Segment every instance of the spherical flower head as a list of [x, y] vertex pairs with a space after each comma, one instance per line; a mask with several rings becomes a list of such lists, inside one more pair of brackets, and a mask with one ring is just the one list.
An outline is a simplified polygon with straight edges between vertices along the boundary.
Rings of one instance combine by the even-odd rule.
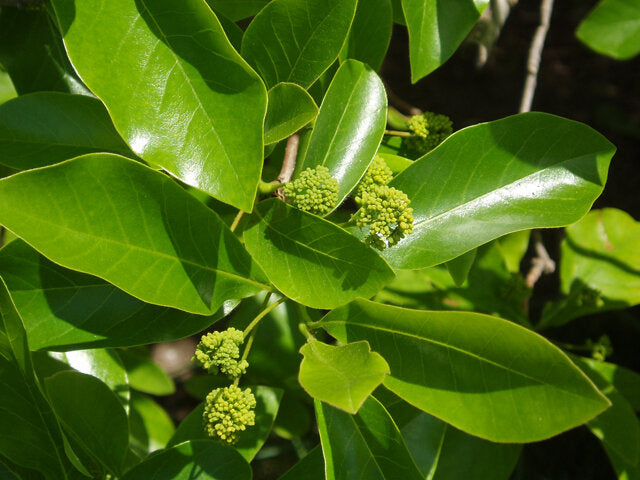
[[356, 197], [356, 201], [361, 207], [356, 218], [356, 224], [361, 228], [369, 227], [369, 233], [365, 240], [370, 245], [380, 250], [395, 245], [407, 235], [412, 233], [414, 220], [408, 196], [402, 191], [387, 185], [375, 185], [367, 191], [362, 192], [362, 196]]
[[430, 112], [425, 113], [411, 117], [408, 122], [408, 128], [413, 133], [413, 137], [408, 137], [403, 141], [403, 146], [406, 150], [421, 154], [427, 153], [438, 145], [452, 133], [452, 122], [447, 116]]
[[361, 196], [366, 191], [370, 191], [374, 185], [387, 185], [393, 179], [393, 173], [382, 157], [375, 156], [368, 169], [358, 186], [357, 192], [357, 196]]
[[309, 168], [302, 172], [297, 179], [284, 185], [283, 189], [286, 200], [292, 205], [304, 211], [317, 215], [324, 215], [331, 211], [336, 205], [338, 200], [338, 183], [336, 179], [331, 176], [327, 167], [323, 166], [318, 166], [313, 169]]
[[227, 387], [214, 389], [206, 396], [203, 418], [205, 431], [211, 437], [217, 437], [222, 441], [228, 444], [236, 443], [240, 432], [244, 431], [246, 427], [255, 425], [255, 414], [256, 400], [250, 388], [243, 390], [233, 384]]
[[246, 360], [237, 361], [240, 357], [240, 352], [239, 348], [242, 344], [244, 340], [243, 332], [232, 327], [224, 331], [216, 331], [203, 335], [197, 347], [192, 361], [196, 362], [200, 364], [211, 373], [216, 373], [219, 371], [233, 379], [247, 372], [246, 371], [248, 364]]

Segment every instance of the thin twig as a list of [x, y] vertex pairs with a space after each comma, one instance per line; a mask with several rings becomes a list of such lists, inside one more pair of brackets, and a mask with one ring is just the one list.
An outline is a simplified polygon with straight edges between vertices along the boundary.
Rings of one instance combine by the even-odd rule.
[[541, 234], [537, 231], [532, 232], [536, 256], [531, 260], [532, 266], [526, 277], [526, 283], [528, 287], [533, 288], [536, 282], [538, 281], [542, 274], [549, 274], [554, 272], [556, 266], [554, 261], [550, 257], [542, 241]]
[[405, 131], [389, 130], [385, 130], [384, 133], [386, 135], [404, 137], [409, 137], [414, 136], [413, 133]]
[[543, 49], [547, 33], [549, 29], [554, 0], [542, 0], [540, 11], [541, 19], [531, 44], [527, 64], [527, 75], [521, 100], [520, 111], [521, 113], [530, 111], [533, 98], [537, 83], [537, 78]]
[[419, 115], [423, 113], [420, 109], [410, 104], [401, 98], [397, 95], [386, 85], [385, 86], [386, 91], [390, 102], [394, 105], [400, 110], [404, 111], [407, 115]]

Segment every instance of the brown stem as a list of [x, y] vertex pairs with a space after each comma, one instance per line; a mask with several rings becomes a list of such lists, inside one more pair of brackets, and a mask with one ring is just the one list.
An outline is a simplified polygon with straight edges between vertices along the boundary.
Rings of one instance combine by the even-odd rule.
[[[279, 183], [286, 183], [290, 181], [295, 169], [299, 145], [300, 138], [298, 133], [295, 133], [288, 138], [281, 170], [276, 180]], [[280, 187], [276, 192], [279, 197], [284, 199], [284, 195]]]
[[536, 255], [532, 260], [532, 266], [526, 277], [526, 283], [529, 288], [533, 288], [535, 284], [543, 274], [549, 274], [554, 272], [556, 267], [555, 262], [550, 257], [542, 241], [541, 234], [537, 231], [533, 231], [532, 235], [533, 235], [534, 244]]
[[400, 110], [404, 111], [407, 115], [419, 115], [423, 113], [420, 109], [410, 104], [401, 98], [397, 95], [385, 84], [386, 91], [390, 102], [394, 105]]

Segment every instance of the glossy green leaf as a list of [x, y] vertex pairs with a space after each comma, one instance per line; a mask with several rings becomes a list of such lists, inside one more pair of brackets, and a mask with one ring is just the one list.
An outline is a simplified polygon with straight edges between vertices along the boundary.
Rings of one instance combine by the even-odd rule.
[[264, 138], [265, 144], [269, 144], [277, 142], [286, 138], [297, 131], [315, 118], [318, 112], [318, 108], [311, 96], [301, 87], [292, 83], [279, 83], [271, 88], [268, 93], [268, 106], [264, 128]]
[[522, 231], [514, 232], [499, 238], [496, 242], [496, 246], [504, 260], [504, 263], [508, 271], [515, 273], [520, 272], [520, 265], [527, 251], [529, 245], [531, 230], [524, 230]]
[[326, 478], [330, 480], [351, 479], [351, 478], [416, 480], [424, 478], [420, 473], [409, 452], [400, 432], [387, 411], [375, 398], [369, 397], [356, 415], [351, 415], [316, 400], [315, 404], [319, 430], [325, 461]]
[[357, 0], [273, 0], [255, 17], [245, 32], [242, 45], [242, 55], [258, 72], [269, 88], [280, 82], [293, 82], [307, 89], [331, 65], [338, 56], [348, 34], [356, 9]]
[[237, 239], [213, 212], [164, 175], [133, 161], [110, 154], [91, 154], [50, 167], [25, 172], [0, 180], [0, 222], [55, 262], [70, 268], [99, 276], [146, 302], [170, 306], [195, 313], [212, 314], [228, 299], [249, 296], [267, 287], [260, 272]]
[[370, 0], [359, 2], [349, 35], [340, 53], [340, 59], [344, 60], [349, 58], [358, 60], [367, 64], [376, 71], [380, 69], [389, 45], [393, 22], [393, 12], [390, 0]]
[[212, 440], [196, 440], [185, 442], [153, 455], [123, 475], [122, 480], [148, 480], [152, 478], [156, 480], [251, 480], [252, 476], [251, 467], [235, 449]]
[[378, 152], [377, 155], [383, 158], [388, 167], [391, 169], [394, 174], [400, 173], [411, 165], [413, 161], [409, 159], [396, 155], [389, 153], [384, 153]]
[[223, 14], [216, 12], [216, 15], [221, 24], [228, 39], [231, 44], [236, 51], [240, 51], [242, 41], [243, 33], [242, 29], [233, 21], [231, 20]]
[[65, 352], [48, 352], [51, 357], [67, 365], [78, 372], [93, 376], [100, 380], [106, 385], [117, 395], [126, 411], [129, 412], [130, 392], [129, 378], [119, 356], [115, 351], [107, 349], [90, 349]]
[[389, 364], [392, 373], [384, 380], [384, 385], [406, 401], [468, 433], [498, 442], [529, 442], [547, 438], [586, 422], [611, 405], [587, 377], [555, 346], [534, 332], [502, 319], [474, 313], [417, 311], [379, 304], [360, 299], [327, 314], [318, 324], [343, 343], [367, 339], [373, 350], [379, 352]]
[[87, 153], [98, 152], [111, 152], [130, 157], [135, 157], [113, 127], [107, 111], [99, 100], [87, 96], [48, 92], [41, 92], [19, 97], [0, 106], [0, 163], [16, 169], [23, 170], [50, 165]]
[[562, 244], [560, 270], [561, 290], [568, 297], [557, 304], [548, 306], [543, 313], [543, 317], [538, 328], [561, 325], [574, 318], [598, 311], [626, 308], [640, 303], [640, 252], [637, 247], [640, 241], [640, 224], [624, 211], [613, 209], [605, 209], [591, 212], [578, 222], [567, 228], [567, 235]]
[[0, 12], [0, 62], [10, 75], [16, 90], [21, 95], [38, 91], [56, 91], [81, 94], [90, 94], [86, 88], [78, 78], [66, 55], [60, 34], [45, 9], [21, 9], [4, 7]]
[[27, 343], [27, 338], [22, 321], [3, 281], [0, 277], [0, 335], [2, 347], [0, 351], [0, 432], [0, 453], [21, 467], [37, 470], [47, 479], [51, 480], [76, 478], [80, 475], [73, 468], [65, 454], [60, 428], [37, 384]]
[[414, 218], [414, 231], [395, 246], [384, 251], [383, 255], [395, 268], [412, 269], [421, 268], [447, 261], [473, 248], [510, 232], [532, 228], [561, 226], [575, 222], [583, 216], [602, 191], [607, 175], [607, 169], [615, 147], [602, 136], [586, 125], [544, 113], [526, 113], [470, 127], [455, 133], [427, 155], [416, 161], [393, 180], [391, 185], [405, 192], [411, 201]]
[[581, 358], [581, 362], [589, 367], [589, 369], [595, 371], [600, 378], [612, 385], [618, 392], [624, 396], [626, 400], [636, 412], [640, 410], [640, 374], [619, 365], [589, 358]]
[[206, 0], [212, 9], [217, 12], [220, 12], [233, 21], [237, 21], [249, 17], [253, 16], [259, 12], [270, 0]]
[[176, 340], [200, 332], [230, 312], [237, 304], [238, 300], [229, 300], [212, 316], [196, 315], [177, 310], [145, 303], [127, 294], [102, 279], [63, 268], [45, 258], [21, 240], [17, 240], [0, 250], [0, 269], [18, 310], [23, 318], [32, 350], [48, 349], [69, 350], [85, 348], [131, 346]]
[[640, 457], [640, 424], [632, 407], [620, 392], [600, 374], [594, 366], [597, 362], [593, 360], [575, 356], [571, 358], [607, 397], [611, 403], [611, 407], [598, 416], [586, 423], [592, 433], [601, 440], [607, 452], [611, 451], [626, 463], [632, 465], [637, 465]]
[[146, 349], [140, 350], [121, 350], [119, 353], [127, 373], [131, 387], [141, 392], [159, 396], [165, 395], [169, 395], [175, 392], [175, 386], [173, 380], [150, 358]]
[[315, 308], [332, 308], [344, 304], [357, 297], [370, 297], [393, 278], [393, 272], [377, 253], [335, 225], [318, 217], [294, 208], [277, 199], [270, 199], [259, 204], [255, 211], [255, 222], [243, 232], [246, 248], [259, 265], [263, 268], [271, 281], [281, 292], [294, 301]]
[[93, 376], [71, 371], [62, 371], [45, 380], [46, 389], [53, 409], [65, 430], [70, 435], [111, 472], [120, 475], [128, 445], [128, 421], [125, 411], [114, 393], [102, 382]]
[[[248, 462], [252, 460], [266, 441], [270, 433], [278, 411], [283, 392], [281, 389], [262, 386], [250, 386], [256, 399], [256, 425], [247, 428], [240, 436], [234, 447]], [[203, 427], [203, 418], [204, 404], [200, 404], [180, 424], [168, 443], [169, 447], [188, 440], [209, 439]]]
[[278, 480], [325, 480], [324, 469], [324, 461], [322, 449], [319, 444], [310, 451], [290, 469], [281, 476], [280, 476]]
[[457, 286], [461, 286], [465, 281], [474, 262], [476, 257], [477, 249], [473, 249], [466, 253], [447, 262], [446, 266], [456, 285]]
[[412, 82], [416, 82], [436, 69], [450, 58], [468, 34], [488, 4], [489, 0], [461, 0], [452, 1], [430, 0], [402, 0], [402, 7], [407, 24], [409, 35], [409, 49], [411, 66]]
[[413, 457], [424, 476], [429, 479], [436, 480], [467, 480], [471, 479], [494, 480], [508, 480], [518, 460], [522, 446], [515, 444], [502, 444], [494, 443], [469, 435], [426, 413], [422, 412], [402, 428], [402, 434]]
[[[196, 187], [225, 202], [247, 211], [251, 211], [260, 176], [263, 158], [262, 126], [266, 110], [266, 89], [258, 77], [231, 46], [220, 23], [203, 0], [184, 0], [177, 12], [173, 0], [154, 1], [106, 0], [54, 0], [52, 4], [72, 63], [90, 89], [106, 104], [117, 129], [135, 153], [145, 160], [163, 167], [185, 183]], [[95, 22], [97, 11], [101, 22]]]
[[352, 343], [340, 346], [332, 346], [313, 340], [302, 347], [300, 352], [304, 357], [300, 365], [299, 382], [310, 396], [352, 414], [356, 413], [367, 398], [382, 382], [389, 371], [389, 367], [384, 359], [375, 352], [371, 352], [369, 345], [366, 341]]
[[601, 0], [580, 24], [576, 32], [577, 37], [588, 46], [595, 51], [619, 60], [629, 59], [640, 53], [640, 3], [636, 0]]
[[144, 457], [148, 453], [164, 448], [173, 434], [175, 429], [173, 422], [166, 411], [159, 405], [149, 397], [132, 391], [131, 404], [131, 408], [129, 421], [130, 431], [130, 445]]
[[374, 156], [382, 138], [386, 124], [387, 102], [383, 82], [371, 68], [355, 60], [347, 60], [341, 65], [332, 82], [322, 104], [311, 136], [306, 154], [296, 167], [297, 172], [320, 165], [326, 166], [339, 184], [338, 205], [358, 183], [366, 171]]

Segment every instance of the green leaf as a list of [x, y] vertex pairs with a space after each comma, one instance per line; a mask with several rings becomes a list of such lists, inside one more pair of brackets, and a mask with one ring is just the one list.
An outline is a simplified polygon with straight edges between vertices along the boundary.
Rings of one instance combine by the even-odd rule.
[[164, 448], [173, 434], [175, 430], [173, 422], [165, 410], [153, 400], [147, 396], [140, 394], [136, 392], [132, 392], [131, 403], [131, 409], [129, 421], [130, 429], [130, 445], [144, 457], [151, 452]]
[[469, 435], [426, 413], [422, 412], [402, 428], [402, 434], [412, 455], [423, 475], [427, 478], [435, 480], [466, 480], [471, 479], [494, 480], [508, 480], [518, 460], [522, 446], [515, 444], [502, 444], [494, 443]]
[[384, 380], [384, 385], [406, 401], [468, 433], [494, 441], [505, 442], [530, 442], [547, 438], [586, 422], [611, 405], [587, 377], [555, 346], [542, 337], [509, 321], [475, 313], [418, 311], [384, 305], [359, 299], [344, 307], [334, 310], [317, 323], [343, 343], [367, 339], [374, 350], [380, 353], [389, 364], [392, 373]]
[[10, 75], [17, 93], [21, 95], [38, 91], [58, 91], [86, 95], [90, 93], [78, 78], [66, 55], [60, 34], [45, 10], [39, 9], [2, 8], [0, 12], [0, 62]]
[[55, 413], [66, 431], [70, 435], [113, 474], [120, 475], [128, 445], [128, 421], [125, 411], [114, 393], [102, 382], [93, 376], [71, 371], [62, 371], [45, 380], [48, 397]]
[[503, 258], [507, 270], [514, 273], [520, 273], [520, 264], [527, 251], [529, 245], [531, 230], [523, 230], [503, 236], [496, 241], [496, 246]]
[[273, 0], [255, 17], [245, 32], [242, 45], [242, 55], [258, 72], [269, 88], [280, 82], [293, 82], [307, 89], [331, 65], [338, 56], [348, 34], [356, 9], [357, 0]]
[[390, 185], [405, 192], [411, 201], [415, 221], [414, 231], [395, 246], [384, 251], [383, 255], [394, 268], [417, 269], [444, 262], [502, 235], [524, 229], [562, 226], [575, 222], [583, 216], [602, 191], [607, 175], [607, 169], [615, 147], [602, 136], [586, 125], [544, 113], [526, 113], [470, 127], [455, 133], [427, 155], [416, 161], [393, 180]]
[[119, 354], [126, 369], [131, 387], [141, 392], [147, 393], [158, 396], [169, 395], [175, 392], [175, 386], [173, 380], [149, 357], [148, 350], [142, 348], [142, 351], [138, 350], [121, 350]]
[[262, 281], [262, 275], [237, 239], [213, 212], [164, 175], [133, 161], [110, 154], [91, 154], [53, 166], [25, 172], [0, 180], [0, 222], [53, 261], [72, 269], [96, 275], [146, 302], [174, 307], [194, 313], [209, 314], [214, 312], [230, 297], [238, 298], [251, 295], [268, 287]]
[[458, 287], [464, 283], [474, 262], [476, 257], [477, 249], [473, 249], [466, 253], [447, 262], [446, 266], [453, 280]]
[[340, 346], [332, 346], [313, 340], [301, 347], [300, 352], [304, 357], [300, 365], [299, 382], [310, 396], [352, 414], [356, 413], [370, 394], [380, 385], [389, 371], [389, 367], [384, 359], [375, 352], [371, 352], [369, 344], [365, 341], [352, 343]]
[[637, 465], [640, 457], [640, 424], [632, 407], [620, 392], [599, 373], [594, 360], [573, 356], [572, 359], [607, 397], [611, 403], [611, 407], [601, 414], [588, 422], [587, 425], [591, 431], [603, 444], [607, 453], [612, 452], [627, 464]]
[[632, 407], [636, 411], [640, 410], [640, 374], [616, 364], [587, 358], [581, 358], [581, 362], [597, 373], [600, 378], [614, 386], [616, 390], [624, 396], [626, 400]]
[[243, 33], [242, 29], [233, 21], [231, 20], [223, 14], [216, 12], [216, 15], [221, 24], [228, 39], [231, 44], [236, 51], [240, 51], [242, 41]]
[[44, 478], [53, 480], [75, 478], [80, 475], [72, 467], [65, 454], [60, 428], [46, 401], [41, 392], [34, 373], [26, 336], [22, 320], [17, 312], [3, 280], [0, 277], [0, 330], [3, 346], [0, 350], [0, 432], [11, 432], [11, 435], [0, 435], [0, 453], [19, 466], [36, 470], [42, 473]]
[[118, 347], [172, 341], [198, 333], [229, 313], [237, 304], [238, 300], [229, 300], [212, 316], [196, 315], [168, 308], [147, 304], [127, 294], [102, 279], [63, 268], [45, 258], [21, 240], [17, 240], [0, 250], [0, 269], [17, 308], [25, 323], [31, 349], [75, 350], [81, 348]]
[[[148, 1], [112, 0], [54, 0], [52, 4], [72, 63], [90, 89], [105, 103], [117, 129], [136, 154], [147, 161], [161, 166], [187, 184], [194, 186], [223, 201], [246, 211], [251, 211], [259, 180], [263, 158], [262, 127], [266, 109], [266, 91], [263, 84], [230, 44], [220, 23], [203, 0], [183, 0], [177, 12], [173, 0]], [[100, 13], [100, 22], [96, 22], [96, 12]]]
[[260, 266], [264, 269], [272, 283], [285, 295], [296, 302], [315, 308], [333, 308], [344, 304], [357, 297], [370, 297], [393, 278], [393, 272], [377, 253], [334, 224], [292, 207], [277, 199], [270, 199], [259, 204], [256, 209], [254, 223], [243, 232], [246, 248]]
[[220, 12], [233, 21], [241, 20], [253, 16], [259, 12], [270, 0], [206, 0], [210, 7], [215, 11]]
[[376, 154], [384, 159], [386, 164], [393, 171], [394, 175], [400, 173], [412, 164], [413, 162], [412, 160], [396, 155], [389, 153], [381, 153], [380, 151]]
[[16, 169], [23, 170], [50, 165], [87, 153], [98, 152], [111, 152], [134, 158], [135, 156], [119, 136], [112, 124], [107, 111], [99, 100], [87, 96], [48, 92], [41, 92], [19, 97], [0, 106], [0, 163]]
[[412, 81], [414, 83], [429, 74], [449, 59], [468, 34], [488, 4], [489, 0], [444, 1], [438, 0], [402, 0], [402, 7], [407, 24], [409, 36], [409, 45]]
[[326, 479], [334, 480], [356, 478], [377, 479], [393, 479], [416, 480], [424, 478], [417, 468], [397, 427], [384, 407], [374, 397], [369, 397], [356, 415], [351, 415], [320, 402], [315, 402], [318, 425], [325, 462]]
[[11, 99], [16, 97], [17, 93], [9, 75], [4, 71], [0, 69], [0, 105]]
[[[247, 428], [240, 436], [234, 448], [249, 462], [253, 459], [268, 438], [278, 411], [283, 392], [281, 389], [262, 386], [250, 386], [256, 399], [256, 425]], [[204, 404], [200, 404], [182, 421], [168, 443], [169, 448], [187, 440], [209, 439], [203, 427], [203, 420]]]
[[619, 60], [629, 59], [640, 53], [640, 3], [636, 0], [601, 0], [580, 24], [576, 32], [577, 37], [590, 48], [597, 52]]
[[264, 138], [265, 144], [269, 144], [277, 142], [286, 138], [297, 131], [315, 118], [318, 112], [318, 108], [311, 96], [304, 89], [297, 85], [292, 83], [278, 83], [268, 91], [268, 106], [264, 128]]
[[250, 480], [252, 476], [251, 467], [235, 449], [212, 440], [196, 440], [180, 444], [160, 452], [150, 457], [123, 475], [122, 480], [148, 480], [152, 478], [156, 480]]
[[278, 480], [325, 480], [324, 469], [324, 461], [322, 449], [319, 444], [310, 451], [290, 469], [281, 476], [280, 476]]
[[366, 171], [374, 156], [382, 138], [386, 124], [387, 101], [383, 83], [376, 73], [369, 67], [355, 60], [346, 60], [340, 67], [333, 79], [323, 101], [311, 136], [306, 154], [296, 167], [297, 172], [324, 164], [329, 170], [332, 176], [339, 182], [338, 205], [358, 183]]
[[393, 22], [393, 12], [390, 0], [370, 0], [359, 2], [348, 38], [340, 53], [340, 59], [345, 60], [349, 58], [358, 60], [368, 65], [376, 71], [380, 69], [389, 45]]

